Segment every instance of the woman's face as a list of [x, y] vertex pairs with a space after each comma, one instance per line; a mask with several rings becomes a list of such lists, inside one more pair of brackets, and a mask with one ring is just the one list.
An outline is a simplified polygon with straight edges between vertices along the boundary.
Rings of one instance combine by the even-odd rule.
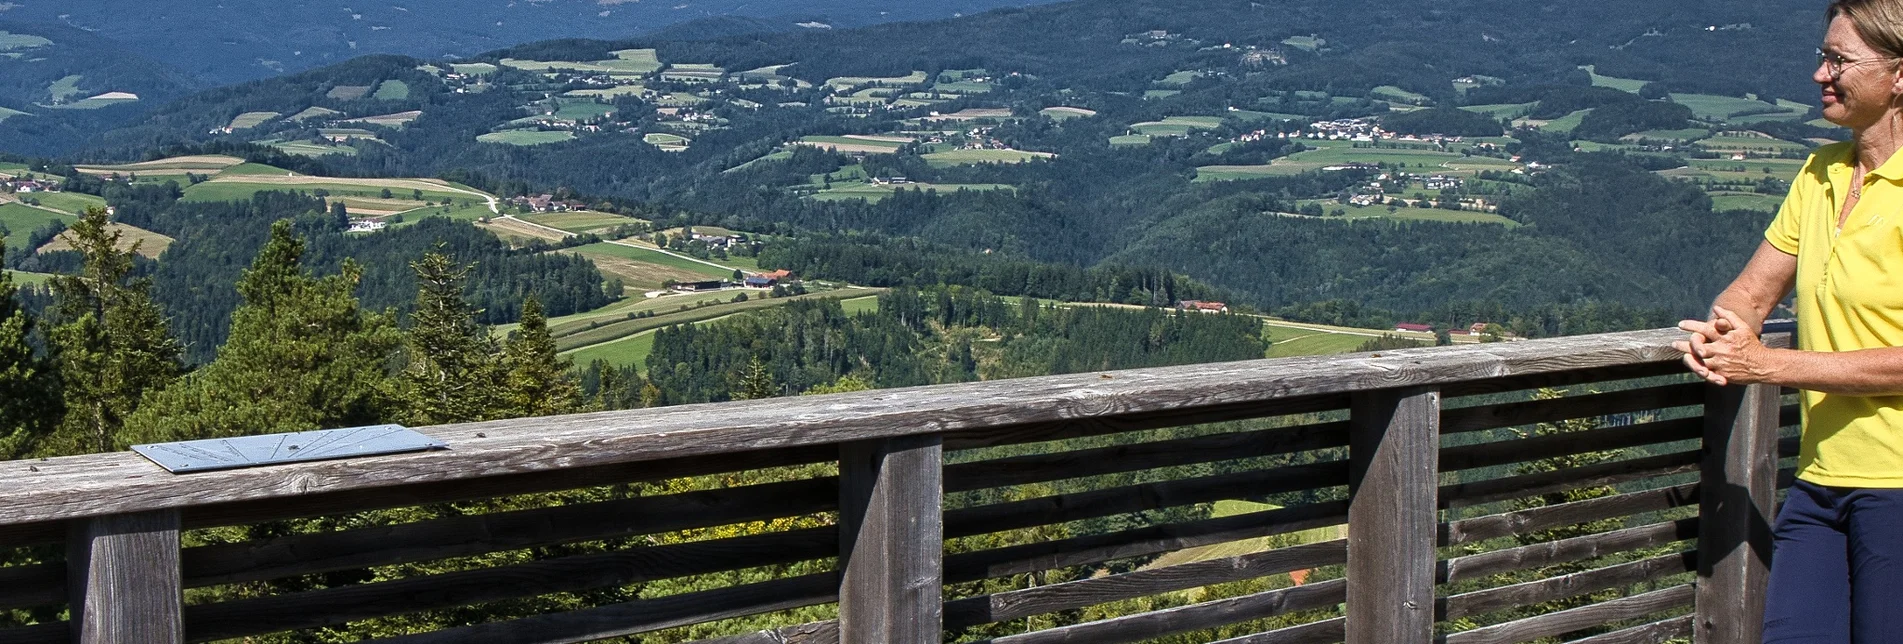
[[1830, 22], [1821, 48], [1826, 58], [1842, 64], [1820, 63], [1812, 76], [1822, 89], [1822, 116], [1830, 122], [1857, 131], [1883, 121], [1896, 102], [1899, 91], [1903, 91], [1903, 82], [1899, 82], [1898, 61], [1888, 57], [1869, 46], [1856, 31], [1848, 19], [1840, 15]]

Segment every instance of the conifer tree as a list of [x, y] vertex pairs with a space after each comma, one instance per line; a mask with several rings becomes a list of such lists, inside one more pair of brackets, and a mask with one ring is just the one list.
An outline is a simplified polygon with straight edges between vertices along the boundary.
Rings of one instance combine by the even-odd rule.
[[532, 294], [524, 298], [520, 325], [516, 335], [508, 344], [503, 357], [504, 365], [507, 370], [503, 395], [507, 413], [512, 416], [527, 417], [572, 413], [582, 410], [581, 388], [570, 373], [570, 362], [557, 356], [557, 348], [548, 328], [539, 299]]
[[731, 397], [736, 400], [749, 400], [770, 398], [780, 396], [780, 387], [775, 381], [766, 363], [755, 355], [750, 361], [740, 378], [739, 384]]
[[414, 426], [492, 419], [499, 415], [504, 372], [498, 359], [498, 344], [485, 327], [476, 322], [476, 311], [465, 301], [463, 290], [470, 267], [457, 264], [439, 248], [410, 263], [419, 283], [415, 309], [405, 342], [408, 363], [402, 375], [407, 421]]
[[[15, 298], [17, 290], [10, 272], [0, 270], [0, 460], [19, 458], [31, 451], [33, 444], [47, 433], [60, 416], [58, 377], [50, 364], [35, 351], [29, 339], [35, 323]], [[0, 244], [0, 264], [4, 263], [5, 248]]]
[[140, 440], [180, 440], [365, 425], [383, 422], [395, 413], [394, 384], [385, 365], [402, 340], [390, 316], [363, 312], [354, 293], [362, 269], [347, 260], [339, 274], [319, 278], [304, 273], [301, 264], [305, 243], [295, 235], [289, 219], [274, 223], [269, 239], [236, 286], [244, 302], [233, 314], [230, 337], [212, 362], [155, 397], [127, 422], [129, 431]]
[[167, 320], [149, 295], [150, 279], [131, 277], [138, 242], [124, 252], [116, 248], [121, 234], [109, 228], [104, 208], [88, 208], [65, 234], [84, 260], [80, 274], [53, 279], [59, 324], [47, 334], [57, 360], [66, 412], [59, 429], [37, 451], [59, 454], [112, 451], [129, 445], [121, 435], [125, 419], [137, 409], [143, 396], [169, 385], [180, 373], [181, 345], [167, 333]]

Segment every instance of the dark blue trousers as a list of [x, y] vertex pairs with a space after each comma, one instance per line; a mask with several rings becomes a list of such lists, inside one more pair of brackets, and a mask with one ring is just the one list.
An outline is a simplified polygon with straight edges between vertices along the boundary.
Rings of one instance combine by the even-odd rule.
[[1798, 480], [1791, 489], [1774, 527], [1775, 542], [1765, 616], [1764, 642], [1816, 644], [1903, 644], [1903, 489], [1848, 488], [1826, 487]]

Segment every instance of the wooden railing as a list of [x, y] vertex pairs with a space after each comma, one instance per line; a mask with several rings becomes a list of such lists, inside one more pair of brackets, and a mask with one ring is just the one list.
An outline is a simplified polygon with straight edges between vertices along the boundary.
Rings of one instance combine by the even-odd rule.
[[[1754, 642], [1769, 555], [1768, 526], [1795, 412], [1773, 387], [1714, 388], [1687, 378], [1664, 330], [1509, 343], [1136, 370], [422, 428], [451, 450], [173, 476], [130, 452], [0, 463], [0, 548], [22, 564], [0, 567], [0, 616], [42, 623], [0, 630], [0, 642], [209, 642], [372, 623], [398, 635], [424, 623], [448, 628], [393, 637], [392, 642], [567, 642], [659, 632], [635, 641], [916, 643], [983, 640], [1005, 644], [1156, 641], [1419, 643], [1515, 642], [1557, 637], [1587, 642]], [[582, 596], [567, 610], [525, 614], [511, 599]], [[699, 577], [713, 585], [660, 596], [646, 583]], [[482, 617], [402, 621], [471, 606], [503, 606]]]

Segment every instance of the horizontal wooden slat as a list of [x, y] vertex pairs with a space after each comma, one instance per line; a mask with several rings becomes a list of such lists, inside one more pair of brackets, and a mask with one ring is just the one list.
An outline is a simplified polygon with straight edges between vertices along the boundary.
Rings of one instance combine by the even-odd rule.
[[0, 567], [0, 610], [45, 606], [68, 602], [66, 582], [67, 570], [63, 564], [33, 564]]
[[1550, 613], [1496, 625], [1450, 634], [1444, 640], [1445, 644], [1507, 644], [1554, 636], [1612, 622], [1639, 618], [1656, 613], [1691, 605], [1695, 597], [1694, 586], [1682, 585], [1670, 588]]
[[837, 573], [821, 573], [748, 585], [658, 598], [379, 640], [391, 644], [498, 644], [583, 642], [814, 605], [835, 601], [838, 582]]
[[837, 619], [785, 627], [777, 629], [695, 641], [689, 644], [840, 644]]
[[[1554, 371], [1448, 384], [1442, 387], [1443, 397], [1452, 398], [1504, 392], [1563, 387], [1584, 384], [1669, 376], [1685, 376], [1687, 372], [1681, 361], [1682, 353], [1679, 358], [1654, 361], [1640, 361], [1574, 370]], [[1683, 335], [1680, 331], [1673, 339], [1682, 339]]]
[[1100, 448], [1005, 458], [949, 465], [945, 469], [945, 492], [956, 492], [1185, 465], [1216, 462], [1347, 446], [1346, 422], [1338, 422], [1257, 431], [1229, 433], [1172, 440], [1137, 443]]
[[658, 496], [458, 517], [344, 531], [295, 535], [266, 540], [187, 548], [182, 559], [186, 587], [254, 581], [331, 571], [464, 556], [500, 551], [723, 525], [829, 511], [837, 508], [838, 490], [836, 478], [823, 478]]
[[956, 583], [1155, 554], [1189, 548], [1339, 525], [1346, 521], [1347, 501], [1321, 503], [1176, 524], [1165, 524], [1099, 535], [1091, 535], [950, 555], [945, 560], [946, 581]]
[[997, 644], [1114, 644], [1147, 640], [1173, 634], [1266, 618], [1291, 612], [1332, 607], [1346, 600], [1346, 580], [1337, 579], [1185, 606], [985, 640]]
[[950, 451], [1081, 438], [1193, 425], [1342, 410], [1348, 408], [1348, 396], [1339, 393], [1314, 396], [1303, 396], [1206, 407], [1190, 410], [1173, 410], [1041, 423], [1029, 423], [954, 432], [946, 436], [945, 450]]
[[455, 572], [213, 604], [192, 605], [186, 608], [187, 638], [193, 641], [203, 641], [330, 625], [375, 617], [508, 599], [816, 559], [837, 554], [837, 529], [817, 528], [769, 534], [641, 548]]
[[1704, 383], [1683, 383], [1620, 391], [1500, 404], [1486, 404], [1442, 410], [1441, 433], [1446, 434], [1467, 433], [1537, 423], [1703, 404], [1705, 397]]
[[1334, 644], [1345, 640], [1346, 617], [1337, 617], [1267, 632], [1220, 640], [1211, 644]]
[[1702, 436], [1704, 420], [1701, 416], [1657, 422], [1489, 442], [1442, 449], [1440, 453], [1440, 470], [1444, 472], [1490, 467], [1591, 452], [1612, 450], [1698, 438]]
[[1694, 615], [1684, 615], [1644, 625], [1571, 641], [1567, 644], [1659, 644], [1691, 636], [1695, 620]]
[[1451, 620], [1568, 598], [1605, 589], [1623, 587], [1695, 570], [1697, 563], [1695, 551], [1688, 551], [1554, 577], [1460, 594], [1437, 600], [1437, 620]]
[[944, 513], [945, 538], [954, 538], [1188, 504], [1345, 485], [1348, 474], [1347, 462], [1326, 462], [1173, 481], [1168, 481], [1050, 496], [948, 511]]
[[1601, 557], [1606, 555], [1697, 538], [1697, 517], [1540, 543], [1470, 555], [1440, 562], [1437, 583], [1453, 583], [1503, 573]]
[[65, 622], [23, 627], [0, 629], [0, 644], [70, 644], [74, 638]]
[[1529, 497], [1581, 488], [1616, 485], [1628, 482], [1697, 471], [1702, 455], [1697, 450], [1602, 463], [1586, 466], [1444, 486], [1440, 488], [1438, 499], [1443, 508], [1469, 507], [1504, 500]]
[[452, 447], [448, 450], [178, 475], [169, 474], [135, 454], [116, 453], [0, 463], [0, 526], [331, 493], [345, 493], [699, 456], [837, 444], [868, 439], [1147, 414], [1167, 414], [1293, 398], [1412, 386], [1492, 387], [1514, 378], [1676, 361], [1678, 354], [1669, 345], [1681, 332], [1658, 330], [1518, 342], [1389, 351], [1378, 354], [1294, 358], [1067, 375], [939, 386], [439, 426], [420, 430]]
[[1454, 546], [1564, 526], [1694, 505], [1698, 502], [1698, 483], [1689, 483], [1676, 486], [1590, 499], [1456, 521], [1442, 525], [1439, 546]]
[[1106, 603], [1172, 591], [1255, 578], [1298, 570], [1345, 563], [1347, 558], [1347, 542], [1343, 540], [1330, 541], [1166, 567], [1142, 570], [969, 598], [946, 603], [943, 615], [945, 628], [952, 630]]

